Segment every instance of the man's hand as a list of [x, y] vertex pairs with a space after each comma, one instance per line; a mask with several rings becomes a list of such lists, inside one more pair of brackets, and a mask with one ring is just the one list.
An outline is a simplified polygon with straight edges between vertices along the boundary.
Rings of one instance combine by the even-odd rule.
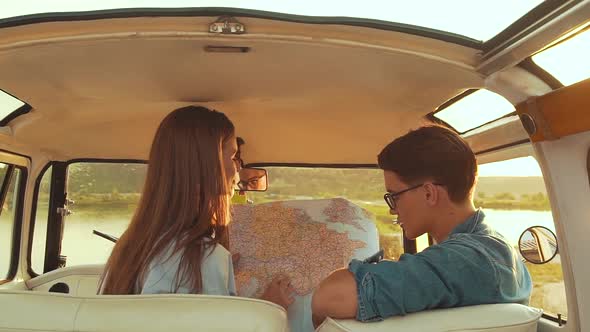
[[275, 276], [275, 277], [268, 286], [260, 299], [272, 302], [281, 306], [286, 309], [294, 302], [294, 294], [295, 290], [291, 284], [289, 278], [285, 276]]

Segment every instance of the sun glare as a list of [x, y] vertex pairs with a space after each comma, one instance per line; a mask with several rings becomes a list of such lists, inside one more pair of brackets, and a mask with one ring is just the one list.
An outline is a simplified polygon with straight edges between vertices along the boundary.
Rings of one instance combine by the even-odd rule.
[[500, 0], [475, 2], [471, 0], [436, 1], [430, 0], [397, 1], [387, 0], [373, 0], [369, 2], [333, 0], [311, 1], [241, 0], [107, 0], [97, 1], [62, 0], [17, 1], [3, 6], [0, 18], [40, 13], [84, 11], [125, 8], [171, 8], [194, 7], [231, 7], [310, 16], [349, 17], [366, 18], [426, 27], [466, 36], [483, 41], [488, 40], [541, 3], [541, 0]]
[[503, 97], [495, 93], [485, 89], [481, 89], [463, 98], [451, 105], [436, 113], [434, 116], [444, 121], [460, 132], [465, 132], [508, 114], [514, 112], [514, 106], [507, 100]]
[[0, 119], [4, 118], [6, 116], [20, 107], [24, 105], [24, 103], [20, 100], [0, 90]]
[[547, 49], [537, 54], [532, 57], [533, 61], [559, 80], [563, 84], [567, 86], [581, 81], [590, 77], [590, 65], [588, 65], [588, 59], [590, 56], [590, 29], [589, 29], [565, 41]]
[[542, 176], [541, 170], [535, 158], [531, 156], [508, 160], [484, 164], [478, 166], [479, 177], [494, 177], [498, 176], [519, 177], [538, 177]]

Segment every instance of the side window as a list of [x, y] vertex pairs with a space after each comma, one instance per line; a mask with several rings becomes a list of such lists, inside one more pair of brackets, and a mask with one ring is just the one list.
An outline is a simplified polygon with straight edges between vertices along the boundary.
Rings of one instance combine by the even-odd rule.
[[33, 271], [40, 274], [44, 272], [45, 249], [47, 230], [47, 225], [49, 214], [49, 204], [51, 184], [52, 167], [49, 167], [42, 176], [39, 186], [35, 216], [35, 219], [33, 233], [33, 239], [31, 255], [31, 264]]
[[64, 228], [62, 242], [61, 255], [66, 256], [66, 266], [85, 264], [102, 264], [106, 262], [115, 243], [93, 234], [94, 230], [118, 237], [125, 231], [136, 209], [145, 177], [147, 168], [146, 164], [110, 163], [86, 163], [82, 162], [69, 165], [67, 177], [67, 198], [75, 203], [69, 204], [67, 208], [73, 212], [64, 219]]
[[[485, 213], [487, 222], [505, 237], [518, 250], [518, 243], [520, 235], [528, 228], [534, 226], [544, 226], [555, 233], [555, 226], [545, 185], [538, 163], [533, 157], [526, 157], [479, 165], [479, 178], [474, 197], [476, 207], [481, 207]], [[530, 302], [531, 306], [542, 308], [545, 313], [554, 316], [561, 314], [564, 318], [567, 314], [567, 306], [565, 288], [559, 252], [556, 257], [548, 263], [542, 265], [525, 262], [533, 281], [533, 290]]]
[[401, 227], [393, 223], [394, 216], [389, 213], [389, 209], [383, 199], [384, 189], [383, 171], [378, 169], [353, 169], [319, 168], [275, 167], [268, 167], [269, 189], [265, 192], [246, 192], [247, 198], [256, 204], [267, 202], [304, 199], [318, 199], [342, 197], [360, 206], [369, 212], [379, 234], [379, 245], [384, 251], [385, 258], [392, 259], [398, 259], [403, 252], [403, 240]]
[[[12, 223], [5, 222], [0, 213], [0, 250], [1, 255], [0, 260], [0, 280], [6, 278], [8, 274], [10, 261], [10, 256], [12, 241], [12, 233], [13, 227]], [[0, 186], [3, 184], [6, 178], [8, 167], [6, 164], [0, 163]]]
[[15, 227], [18, 199], [20, 192], [19, 186], [22, 173], [20, 169], [0, 162], [0, 181], [1, 185], [0, 204], [0, 253], [1, 257], [0, 264], [0, 280], [9, 278], [11, 258], [13, 243], [13, 235]]

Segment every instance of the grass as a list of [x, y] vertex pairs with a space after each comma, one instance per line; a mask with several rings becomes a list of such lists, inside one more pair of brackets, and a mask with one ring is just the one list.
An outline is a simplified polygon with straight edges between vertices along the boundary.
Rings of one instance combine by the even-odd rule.
[[384, 251], [384, 259], [390, 259], [397, 260], [403, 252], [402, 233], [401, 227], [393, 222], [394, 218], [389, 212], [389, 208], [384, 204], [383, 205], [369, 204], [362, 202], [354, 202], [369, 212], [374, 216], [373, 220], [377, 228], [379, 235], [379, 242], [380, 246]]
[[[561, 314], [565, 317], [567, 314], [567, 307], [564, 300], [561, 305], [553, 305], [556, 301], [554, 300], [550, 302], [549, 294], [546, 294], [546, 284], [563, 283], [563, 274], [561, 264], [554, 263], [550, 263], [539, 265], [538, 264], [526, 263], [526, 265], [531, 275], [533, 282], [533, 290], [530, 302], [530, 306], [541, 308], [547, 313], [552, 315]], [[559, 295], [565, 299], [565, 292]]]
[[[72, 219], [77, 220], [85, 218], [103, 218], [107, 217], [114, 218], [131, 218], [137, 207], [137, 201], [140, 196], [132, 197], [125, 197], [124, 195], [122, 199], [111, 200], [107, 198], [109, 194], [103, 195], [98, 194], [88, 197], [81, 198], [75, 196], [75, 203], [67, 208], [73, 212]], [[39, 201], [40, 202], [37, 206], [37, 216], [47, 216], [48, 205], [47, 201], [43, 202]]]

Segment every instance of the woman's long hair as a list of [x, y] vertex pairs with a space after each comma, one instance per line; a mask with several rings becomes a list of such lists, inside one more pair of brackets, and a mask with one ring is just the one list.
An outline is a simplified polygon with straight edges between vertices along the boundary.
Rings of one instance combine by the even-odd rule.
[[225, 228], [229, 220], [230, 187], [224, 171], [222, 147], [234, 134], [234, 127], [230, 120], [222, 113], [202, 107], [189, 106], [175, 110], [164, 118], [156, 132], [150, 153], [147, 174], [139, 205], [128, 228], [117, 242], [106, 264], [99, 288], [103, 294], [133, 294], [138, 292], [151, 261], [170, 247], [173, 254], [181, 253], [180, 266], [176, 276], [176, 290], [181, 285], [189, 285], [194, 294], [202, 291], [201, 264], [207, 249], [225, 240]]

